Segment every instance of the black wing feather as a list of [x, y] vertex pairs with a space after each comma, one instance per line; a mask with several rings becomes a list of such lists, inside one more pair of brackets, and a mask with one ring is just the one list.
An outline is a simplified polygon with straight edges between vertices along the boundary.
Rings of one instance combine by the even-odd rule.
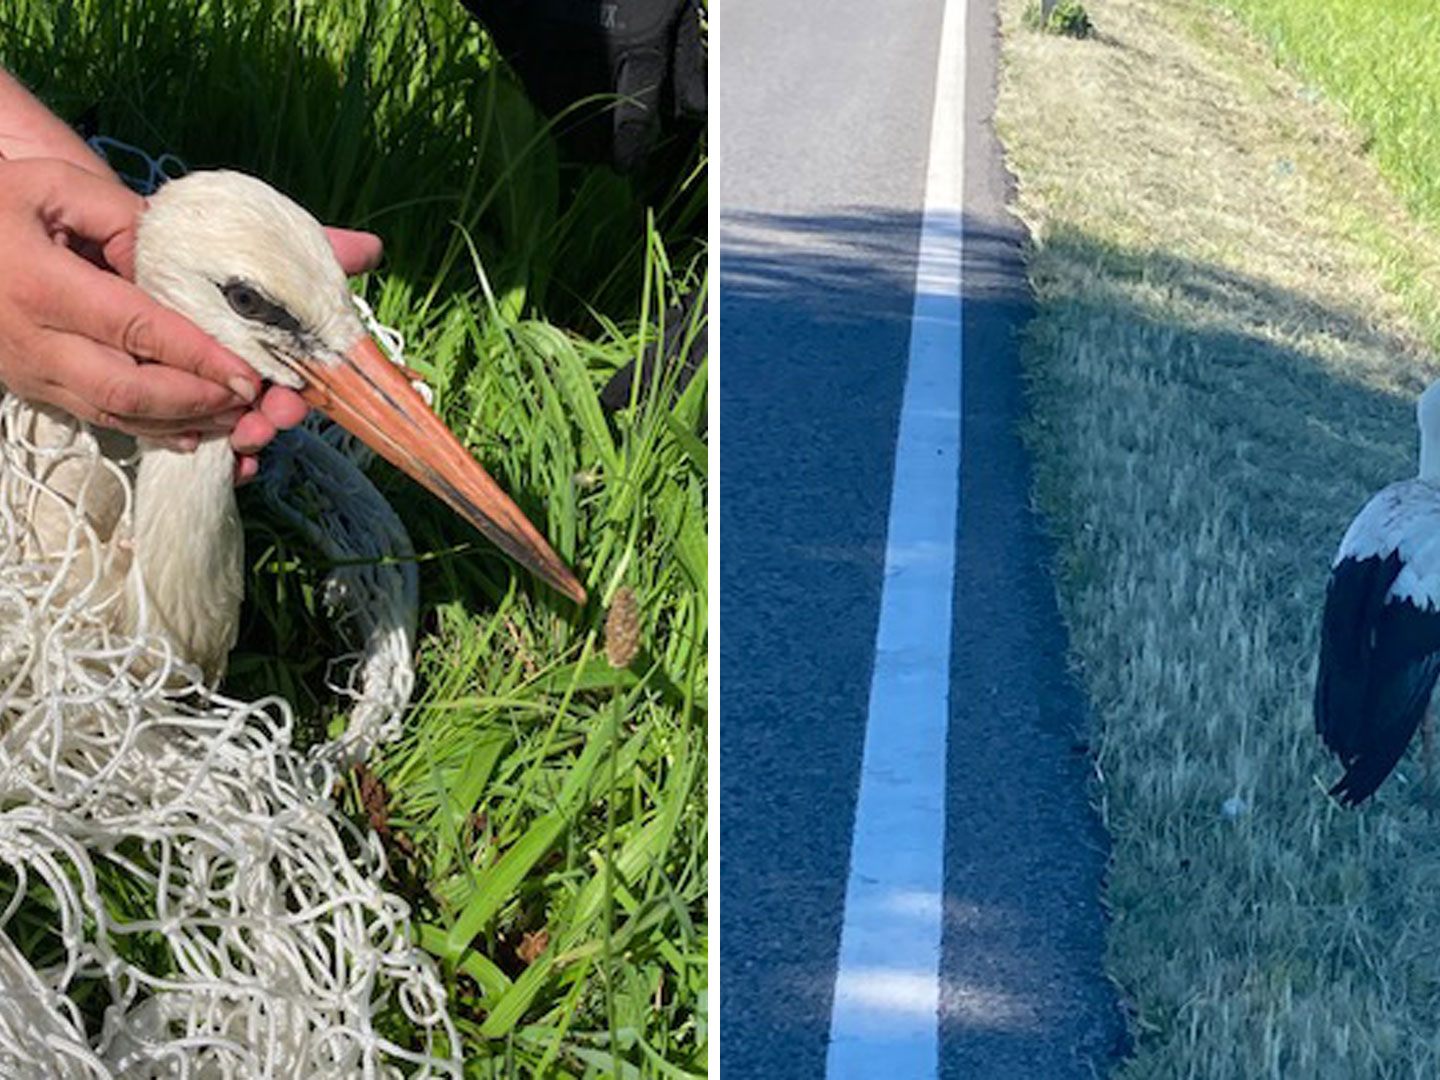
[[1328, 748], [1343, 760], [1358, 752], [1357, 738], [1364, 735], [1365, 699], [1370, 677], [1373, 628], [1378, 624], [1384, 600], [1404, 564], [1396, 552], [1387, 557], [1344, 558], [1334, 566], [1328, 583], [1321, 627], [1320, 657], [1314, 709], [1316, 729]]
[[1404, 564], [1397, 552], [1387, 556], [1340, 560], [1334, 569], [1327, 592], [1315, 702], [1316, 728], [1328, 748], [1338, 756], [1347, 771], [1330, 791], [1344, 804], [1353, 806], [1368, 798], [1394, 769], [1420, 723], [1440, 673], [1440, 613], [1423, 609], [1408, 601], [1387, 598]]

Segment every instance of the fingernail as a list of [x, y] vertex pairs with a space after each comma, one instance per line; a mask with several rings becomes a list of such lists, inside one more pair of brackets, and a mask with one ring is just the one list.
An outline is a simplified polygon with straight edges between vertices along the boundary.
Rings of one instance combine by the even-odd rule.
[[188, 433], [172, 437], [171, 444], [177, 451], [185, 453], [190, 453], [196, 450], [199, 442], [199, 438], [198, 434]]
[[252, 403], [258, 398], [258, 390], [253, 381], [238, 375], [234, 375], [228, 381], [228, 385], [234, 393], [247, 403]]

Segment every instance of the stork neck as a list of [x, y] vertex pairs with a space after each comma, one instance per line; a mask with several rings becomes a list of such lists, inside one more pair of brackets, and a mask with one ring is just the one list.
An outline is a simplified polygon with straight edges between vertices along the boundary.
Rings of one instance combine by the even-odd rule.
[[206, 523], [200, 515], [216, 503], [233, 502], [233, 478], [234, 454], [225, 437], [203, 439], [193, 453], [179, 453], [145, 440], [140, 441], [140, 461], [137, 471], [135, 512], [137, 533], [166, 528], [179, 532], [195, 532], [203, 529]]
[[167, 635], [181, 655], [199, 664], [211, 678], [219, 675], [235, 639], [243, 590], [243, 534], [233, 488], [234, 454], [225, 436], [204, 440], [193, 454], [177, 453], [142, 440], [135, 495], [135, 585], [144, 590], [148, 629]]
[[234, 453], [225, 437], [204, 439], [193, 453], [179, 453], [142, 440], [135, 495], [135, 545], [137, 558], [153, 598], [158, 586], [174, 581], [174, 592], [203, 591], [213, 584], [213, 548], [227, 536], [231, 521], [238, 517], [233, 488]]
[[1432, 437], [1422, 428], [1420, 442], [1419, 467], [1419, 479], [1433, 486], [1440, 487], [1440, 438]]
[[1419, 479], [1429, 484], [1440, 486], [1440, 380], [1428, 386], [1418, 399], [1416, 405], [1416, 417], [1420, 440], [1419, 465]]

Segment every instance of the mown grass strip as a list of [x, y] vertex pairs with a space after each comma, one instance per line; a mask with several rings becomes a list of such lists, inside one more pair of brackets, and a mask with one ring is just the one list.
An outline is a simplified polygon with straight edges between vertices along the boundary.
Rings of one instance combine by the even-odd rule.
[[1005, 60], [997, 119], [1018, 184], [1016, 206], [1036, 238], [1029, 265], [1039, 305], [1025, 345], [1037, 500], [1057, 541], [1057, 581], [1076, 669], [1094, 710], [1095, 797], [1112, 839], [1107, 966], [1125, 1001], [1134, 1044], [1119, 1076], [1413, 1076], [1440, 1072], [1440, 955], [1427, 945], [1440, 930], [1432, 883], [1440, 871], [1440, 844], [1408, 763], [1363, 813], [1344, 813], [1323, 795], [1337, 768], [1315, 739], [1310, 711], [1318, 624], [1329, 560], [1349, 519], [1374, 490], [1415, 469], [1414, 395], [1440, 371], [1416, 295], [1395, 288], [1396, 267], [1435, 267], [1440, 244], [1392, 191], [1344, 114], [1276, 64], [1264, 45], [1205, 0], [1116, 0], [1092, 7], [1097, 37], [1074, 42], [1022, 31], [1021, 0], [1004, 0]]

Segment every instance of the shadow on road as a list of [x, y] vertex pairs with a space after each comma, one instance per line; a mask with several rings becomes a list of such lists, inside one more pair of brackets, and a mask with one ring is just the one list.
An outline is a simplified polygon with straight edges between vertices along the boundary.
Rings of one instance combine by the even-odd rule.
[[[822, 217], [729, 216], [722, 237], [722, 670], [721, 782], [724, 1067], [741, 1076], [816, 1076], [823, 1067], [879, 600], [896, 427], [908, 348], [919, 219], [917, 214], [864, 208]], [[1033, 1044], [1075, 1040], [1077, 1027], [1099, 1025], [1092, 1056], [1109, 1054], [1119, 1026], [1114, 1017], [1090, 1019], [1065, 987], [1077, 979], [1103, 1000], [1098, 889], [1103, 847], [1084, 802], [1085, 765], [1069, 754], [1083, 711], [1063, 671], [1063, 646], [1039, 541], [1027, 509], [1028, 492], [1015, 425], [1020, 400], [1013, 331], [1028, 314], [1013, 230], [973, 219], [966, 224], [966, 387], [962, 518], [985, 527], [961, 529], [963, 575], [966, 545], [997, 546], [1001, 562], [1023, 566], [1032, 584], [1019, 620], [963, 577], [956, 589], [957, 648], [976, 631], [996, 637], [971, 662], [981, 671], [957, 671], [951, 732], [973, 729], [965, 714], [977, 703], [966, 680], [995, 674], [991, 656], [1015, 646], [1005, 671], [1025, 687], [1050, 730], [1066, 793], [1061, 810], [1084, 839], [1078, 849], [1069, 835], [1027, 864], [1008, 837], [1034, 824], [1013, 813], [1003, 832], [975, 845], [965, 801], [979, 793], [995, 804], [991, 783], [972, 784], [976, 763], [952, 732], [949, 850], [947, 864], [942, 1054], [1022, 1061]], [[1014, 873], [1043, 873], [1053, 900], [1029, 918]], [[1007, 846], [1010, 872], [977, 875], [969, 857]], [[1048, 618], [1054, 629], [1036, 654], [1029, 623]], [[1015, 634], [994, 634], [996, 608]], [[1056, 917], [1056, 904], [1068, 904], [1075, 915]], [[1077, 864], [1060, 891], [1056, 879]]]
[[[908, 345], [919, 216], [876, 207], [819, 217], [728, 215], [722, 235], [721, 777], [720, 781], [723, 1066], [737, 1076], [810, 1077], [822, 1075], [877, 616], [896, 425]], [[1034, 1061], [1068, 1059], [1077, 1077], [1103, 1071], [1129, 1047], [1114, 992], [1101, 976], [1104, 945], [1099, 896], [1108, 843], [1091, 808], [1093, 755], [1087, 704], [1071, 674], [1051, 574], [1056, 556], [1030, 506], [1034, 482], [1018, 431], [1027, 410], [1014, 330], [1029, 318], [1013, 230], [968, 221], [962, 477], [950, 742], [941, 1026], [943, 1075], [1030, 1076]], [[1413, 347], [1374, 329], [1366, 318], [1210, 265], [1125, 252], [1064, 235], [1077, 280], [1044, 283], [1101, 350], [1108, 342], [1152, 334], [1161, 364], [1124, 375], [1179, 395], [1178, 417], [1211, 430], [1213, 458], [1195, 467], [1232, 483], [1239, 529], [1257, 525], [1261, 571], [1277, 594], [1288, 589], [1296, 648], [1307, 649], [1328, 555], [1345, 523], [1332, 504], [1296, 509], [1285, 459], [1332, 477], [1341, 502], [1359, 505], [1368, 493], [1414, 466], [1395, 446], [1408, 444], [1412, 404], [1345, 375], [1344, 360], [1287, 348], [1276, 331], [1297, 319], [1329, 329], [1360, 353], [1403, 354]], [[1115, 434], [1114, 467], [1164, 431]], [[1060, 530], [1079, 528], [1105, 508], [1065, 501]], [[1039, 363], [1053, 363], [1061, 344], [1040, 334], [1031, 341]], [[1131, 288], [1138, 280], [1167, 298], [1168, 318]], [[1166, 479], [1137, 473], [1134, 484], [1165, 496]], [[1063, 425], [1068, 406], [1050, 401], [1044, 415]], [[1032, 430], [1034, 437], [1067, 440], [1075, 432]], [[1101, 565], [1063, 571], [1105, 574]], [[1296, 581], [1309, 582], [1296, 607]]]

